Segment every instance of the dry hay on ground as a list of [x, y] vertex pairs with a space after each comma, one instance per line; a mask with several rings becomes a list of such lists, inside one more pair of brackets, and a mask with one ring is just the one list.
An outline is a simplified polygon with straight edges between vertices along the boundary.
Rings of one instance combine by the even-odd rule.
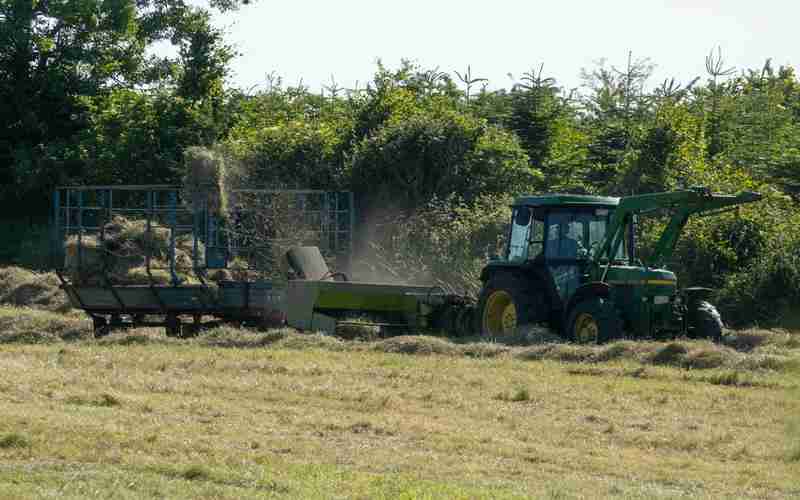
[[40, 311], [22, 308], [2, 308], [0, 312], [0, 343], [49, 343], [61, 341], [85, 340], [92, 337], [92, 327], [91, 322], [84, 318], [45, 311]]
[[11, 267], [0, 268], [0, 304], [28, 307], [50, 311], [65, 312], [69, 310], [70, 306], [66, 295], [60, 288], [60, 282], [55, 273], [37, 273], [23, 268], [11, 266]]

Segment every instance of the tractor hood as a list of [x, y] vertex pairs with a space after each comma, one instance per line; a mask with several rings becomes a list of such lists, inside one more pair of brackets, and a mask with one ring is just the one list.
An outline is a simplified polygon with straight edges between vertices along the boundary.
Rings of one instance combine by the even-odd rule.
[[674, 289], [677, 287], [677, 279], [674, 273], [665, 269], [652, 269], [635, 266], [613, 266], [609, 268], [606, 280], [610, 285], [621, 286], [627, 285], [638, 286], [666, 287]]

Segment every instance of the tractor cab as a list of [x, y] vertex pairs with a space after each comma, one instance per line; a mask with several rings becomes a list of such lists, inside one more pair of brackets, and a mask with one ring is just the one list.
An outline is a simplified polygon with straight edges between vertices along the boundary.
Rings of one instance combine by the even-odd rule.
[[[506, 301], [494, 302], [483, 327], [491, 336], [508, 335], [518, 322], [551, 323], [559, 327], [563, 321], [564, 312], [577, 290], [597, 273], [594, 269], [594, 258], [603, 247], [614, 210], [619, 202], [619, 198], [562, 194], [537, 196], [528, 196], [517, 199], [512, 207], [512, 215], [505, 251], [501, 258], [490, 263], [484, 273], [501, 269], [506, 282], [517, 281], [513, 288], [523, 291], [535, 307], [528, 306], [526, 311], [516, 311], [516, 317], [511, 322], [507, 312], [504, 325], [502, 309], [512, 303], [512, 295], [522, 293], [505, 291]], [[617, 247], [610, 262], [608, 258], [600, 259], [605, 264], [632, 266], [633, 238], [629, 237]]]
[[[601, 248], [617, 199], [571, 195], [560, 195], [543, 197], [528, 197], [517, 200], [513, 207], [512, 218], [505, 259], [511, 261], [519, 261], [543, 259], [549, 262], [560, 261], [587, 260]], [[619, 246], [615, 259], [626, 259], [628, 254], [627, 245]]]
[[[498, 337], [516, 334], [518, 324], [546, 323], [567, 338], [579, 342], [597, 342], [624, 335], [653, 337], [665, 333], [672, 335], [687, 333], [715, 337], [721, 334], [721, 321], [715, 309], [706, 302], [694, 300], [694, 309], [687, 311], [686, 302], [679, 297], [675, 274], [664, 267], [690, 215], [703, 212], [718, 213], [726, 208], [760, 199], [758, 193], [742, 193], [736, 196], [713, 195], [707, 188], [693, 188], [689, 190], [633, 196], [622, 198], [566, 194], [524, 196], [515, 200], [504, 255], [488, 263], [481, 275], [483, 285], [478, 305], [480, 332], [485, 336]], [[647, 262], [642, 262], [637, 255], [635, 237], [638, 214], [664, 210], [672, 216], [657, 243], [649, 252]], [[702, 298], [702, 291], [696, 289], [688, 291], [693, 299]], [[693, 324], [687, 324], [687, 318], [701, 317]], [[699, 307], [708, 310], [708, 314], [697, 313]]]

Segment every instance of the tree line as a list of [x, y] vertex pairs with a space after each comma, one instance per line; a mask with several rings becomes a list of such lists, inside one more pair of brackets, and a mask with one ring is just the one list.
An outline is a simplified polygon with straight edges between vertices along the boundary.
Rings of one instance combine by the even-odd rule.
[[[342, 88], [333, 81], [319, 91], [284, 84], [279, 76], [269, 75], [260, 90], [244, 91], [225, 84], [235, 52], [225, 41], [224, 33], [210, 25], [212, 12], [241, 8], [237, 0], [220, 0], [203, 9], [180, 0], [0, 0], [0, 200], [19, 215], [47, 215], [52, 188], [58, 184], [180, 183], [185, 149], [196, 145], [214, 149], [235, 164], [246, 165], [252, 182], [272, 186], [354, 190], [361, 214], [384, 213], [412, 217], [445, 200], [457, 207], [486, 207], [487, 202], [525, 192], [563, 191], [622, 195], [667, 190], [701, 184], [718, 191], [761, 190], [768, 201], [737, 214], [695, 222], [679, 248], [680, 271], [690, 282], [726, 288], [738, 305], [747, 299], [734, 290], [769, 290], [774, 281], [756, 283], [755, 275], [786, 275], [800, 248], [794, 235], [800, 197], [800, 83], [792, 66], [774, 66], [768, 58], [760, 68], [730, 69], [719, 50], [706, 55], [706, 74], [690, 82], [652, 81], [654, 62], [629, 54], [621, 66], [602, 62], [581, 72], [582, 86], [566, 90], [539, 65], [499, 89], [469, 68], [451, 73], [405, 61], [393, 69], [379, 63], [371, 80], [358, 88]], [[176, 57], [157, 57], [148, 51], [155, 43], [167, 41], [179, 49]], [[657, 229], [657, 223], [642, 229], [645, 243]], [[20, 253], [19, 244], [3, 254], [7, 260]], [[792, 296], [778, 300], [799, 302], [800, 290]]]

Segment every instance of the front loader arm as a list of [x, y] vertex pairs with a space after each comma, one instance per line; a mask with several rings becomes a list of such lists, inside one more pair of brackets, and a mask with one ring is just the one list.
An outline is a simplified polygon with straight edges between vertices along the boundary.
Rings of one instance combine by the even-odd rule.
[[634, 214], [666, 209], [672, 211], [672, 216], [658, 241], [650, 258], [648, 265], [657, 267], [662, 265], [671, 255], [683, 229], [691, 215], [710, 212], [738, 205], [757, 201], [763, 198], [759, 193], [743, 192], [737, 195], [715, 195], [707, 188], [700, 187], [687, 190], [631, 196], [622, 198], [611, 218], [605, 240], [600, 250], [594, 257], [598, 265], [603, 257], [611, 261], [611, 256], [615, 255], [624, 238], [624, 231]]

